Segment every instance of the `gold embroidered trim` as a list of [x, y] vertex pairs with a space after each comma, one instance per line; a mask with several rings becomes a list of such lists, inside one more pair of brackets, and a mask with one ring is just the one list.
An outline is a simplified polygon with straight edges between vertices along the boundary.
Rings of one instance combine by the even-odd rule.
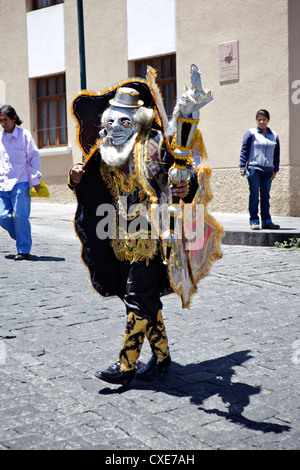
[[147, 178], [145, 177], [146, 171], [145, 167], [145, 163], [151, 161], [148, 155], [148, 143], [150, 135], [150, 130], [143, 136], [139, 136], [134, 148], [134, 159], [135, 167], [137, 171], [140, 183], [148, 196], [150, 200], [151, 204], [156, 204], [158, 201], [157, 197], [153, 189], [148, 182]]
[[135, 170], [129, 175], [127, 175], [116, 167], [112, 167], [108, 165], [104, 162], [100, 166], [100, 171], [102, 179], [104, 180], [113, 197], [116, 204], [119, 199], [119, 192], [120, 190], [126, 194], [131, 194], [136, 187], [140, 186], [137, 180], [137, 174]]
[[[128, 176], [118, 168], [110, 166], [103, 162], [100, 167], [101, 176], [105, 182], [114, 199], [115, 206], [120, 211], [117, 215], [117, 238], [111, 240], [111, 245], [114, 251], [116, 257], [120, 260], [127, 260], [131, 262], [138, 261], [144, 261], [148, 264], [150, 259], [154, 257], [158, 251], [159, 243], [157, 239], [151, 239], [151, 231], [140, 230], [137, 232], [130, 234], [119, 227], [119, 220], [120, 214], [126, 221], [131, 221], [140, 215], [144, 216], [151, 196], [144, 186], [146, 180], [144, 177], [141, 185], [141, 178], [139, 170], [137, 168], [137, 161], [143, 161], [143, 145], [141, 145], [142, 136], [139, 136], [134, 147], [134, 160], [135, 168]], [[136, 190], [140, 190], [138, 195], [147, 197], [145, 199], [139, 198], [139, 201], [134, 211], [129, 214], [122, 204], [120, 198], [120, 191], [128, 195], [133, 193]]]
[[140, 186], [137, 180], [137, 175], [135, 169], [128, 175], [127, 175], [116, 167], [111, 167], [110, 169], [113, 180], [114, 185], [115, 185], [122, 190], [121, 191], [125, 193], [126, 194], [131, 194], [134, 190], [136, 187]]
[[111, 240], [111, 245], [117, 258], [122, 261], [123, 260], [127, 260], [131, 263], [137, 261], [146, 261], [147, 265], [151, 259], [156, 255], [158, 248], [158, 240], [154, 239], [137, 239], [128, 236], [126, 239], [115, 239]]
[[[186, 150], [189, 150], [190, 152], [187, 163], [191, 165], [193, 164], [193, 157], [192, 155], [194, 152], [200, 155], [202, 161], [207, 160], [207, 153], [202, 134], [201, 130], [197, 127], [194, 134], [190, 147]], [[182, 149], [186, 149], [177, 146], [176, 141], [177, 133], [175, 133], [172, 140], [171, 145], [172, 153], [174, 156], [174, 149], [177, 148]], [[175, 158], [178, 158], [177, 154]]]

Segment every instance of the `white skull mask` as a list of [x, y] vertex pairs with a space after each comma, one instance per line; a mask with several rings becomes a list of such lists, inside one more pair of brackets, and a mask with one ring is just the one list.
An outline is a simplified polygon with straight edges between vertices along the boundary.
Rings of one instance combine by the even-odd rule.
[[133, 118], [133, 111], [127, 108], [119, 108], [112, 106], [109, 111], [106, 121], [106, 125], [107, 137], [111, 140], [114, 145], [123, 145], [133, 134], [135, 130], [135, 126]]

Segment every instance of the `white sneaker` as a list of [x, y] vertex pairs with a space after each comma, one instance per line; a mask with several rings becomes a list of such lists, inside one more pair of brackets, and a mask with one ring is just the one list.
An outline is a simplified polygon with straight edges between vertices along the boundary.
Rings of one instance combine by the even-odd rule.
[[251, 224], [250, 227], [251, 230], [260, 230], [260, 225], [258, 224]]

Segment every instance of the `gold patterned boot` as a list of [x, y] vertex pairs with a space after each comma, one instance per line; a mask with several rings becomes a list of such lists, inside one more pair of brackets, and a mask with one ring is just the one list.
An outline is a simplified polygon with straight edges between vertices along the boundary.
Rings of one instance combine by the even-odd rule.
[[144, 319], [133, 312], [129, 312], [127, 320], [125, 333], [122, 347], [119, 356], [119, 360], [111, 366], [105, 371], [99, 371], [95, 373], [96, 377], [109, 383], [126, 385], [135, 377], [135, 364], [139, 356], [146, 332], [148, 320]]
[[123, 344], [119, 356], [119, 360], [121, 363], [121, 370], [126, 371], [131, 370], [135, 368], [135, 364], [139, 356], [146, 332], [148, 320], [143, 318], [132, 312], [129, 312], [126, 327]]
[[157, 372], [162, 372], [166, 370], [169, 366], [171, 362], [171, 358], [169, 352], [168, 344], [168, 340], [161, 312], [160, 310], [157, 317], [157, 321], [154, 325], [152, 324], [148, 325], [146, 332], [146, 336], [150, 344], [152, 352], [152, 356], [148, 363], [136, 372], [136, 378], [142, 380], [146, 380], [152, 375]]

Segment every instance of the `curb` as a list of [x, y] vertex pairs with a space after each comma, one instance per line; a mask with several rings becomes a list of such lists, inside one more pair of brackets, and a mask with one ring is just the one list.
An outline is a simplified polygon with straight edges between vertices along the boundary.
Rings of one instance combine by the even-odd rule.
[[300, 238], [300, 232], [281, 232], [279, 231], [269, 232], [261, 230], [253, 232], [231, 231], [226, 231], [225, 236], [222, 241], [223, 244], [227, 245], [268, 246], [275, 246], [275, 242], [284, 243], [282, 242], [287, 241], [291, 238]]

